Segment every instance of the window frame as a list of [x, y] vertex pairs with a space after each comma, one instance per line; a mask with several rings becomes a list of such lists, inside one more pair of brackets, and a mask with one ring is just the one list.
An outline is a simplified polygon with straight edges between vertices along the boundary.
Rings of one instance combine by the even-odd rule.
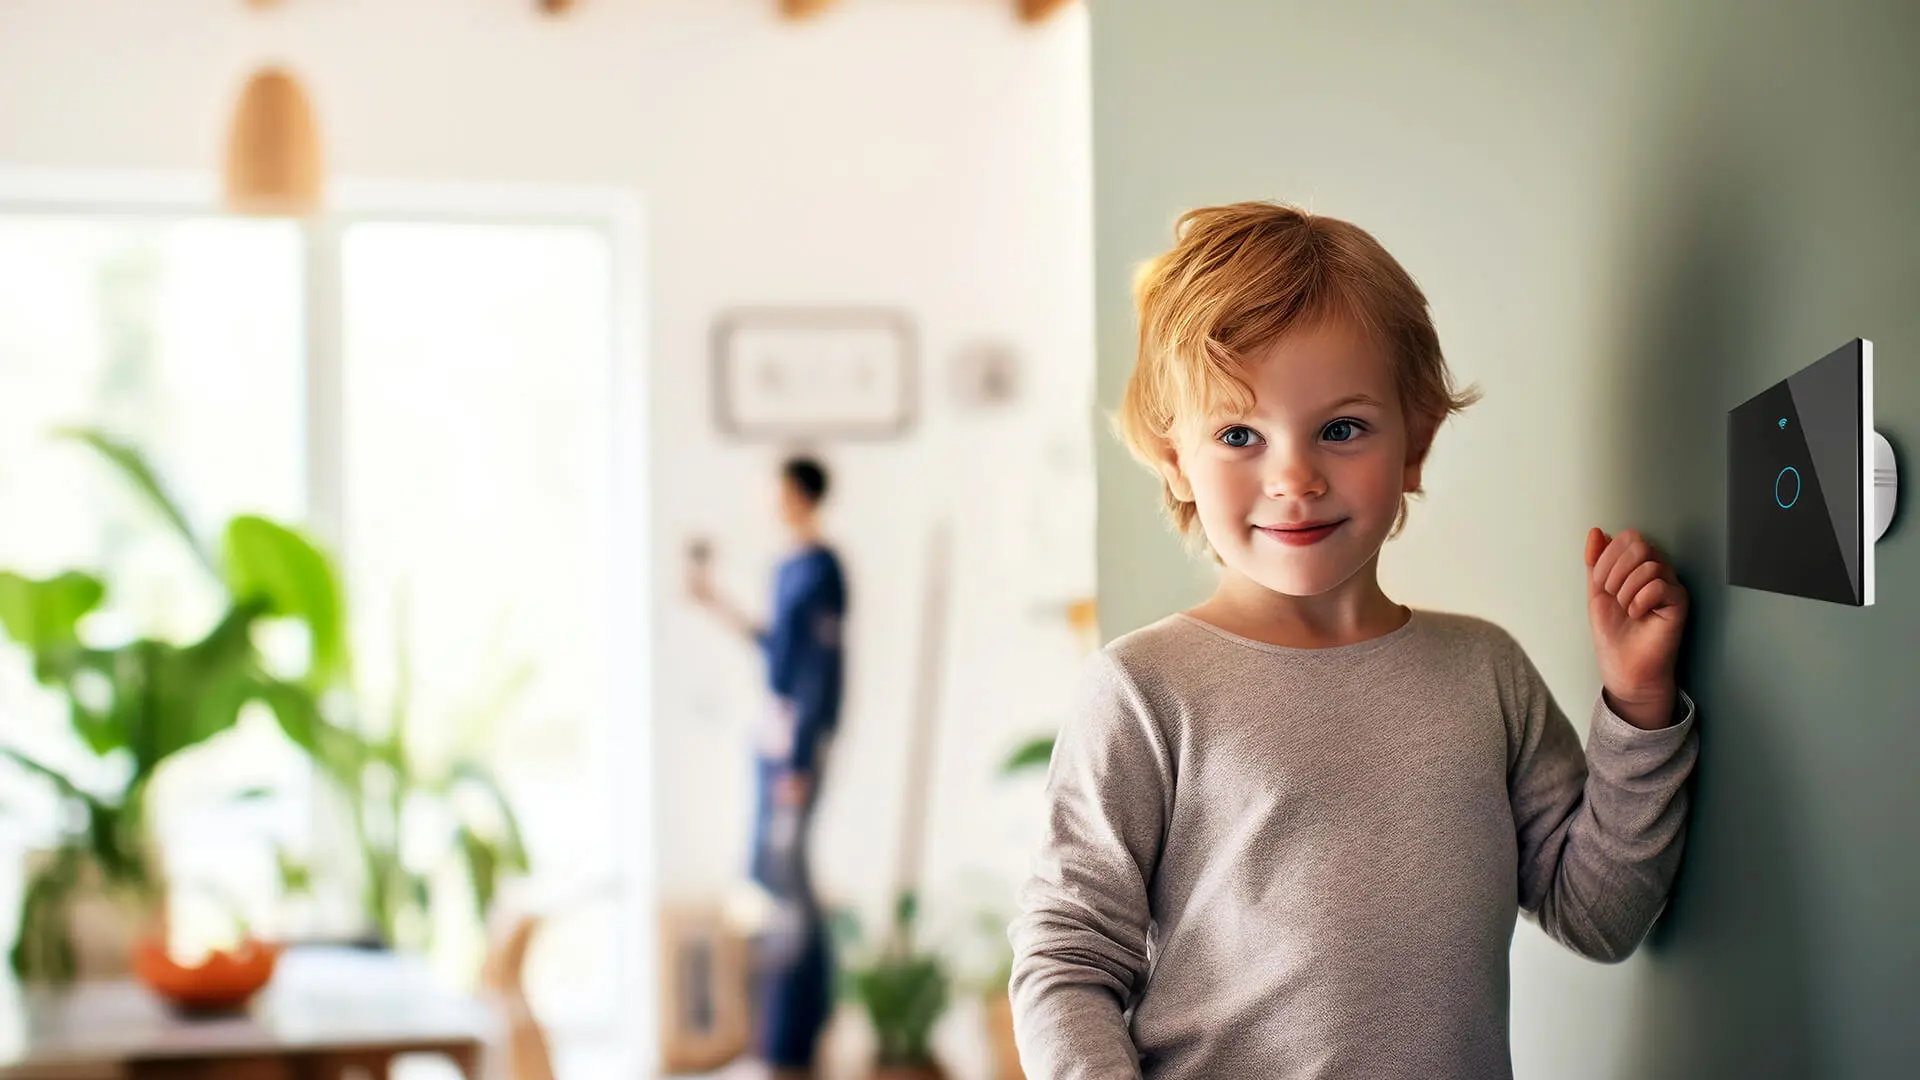
[[[561, 1027], [556, 1037], [619, 1038], [634, 1070], [652, 1067], [658, 1043], [652, 790], [652, 522], [649, 506], [650, 415], [645, 202], [625, 188], [339, 178], [330, 182], [322, 212], [299, 222], [303, 248], [304, 501], [309, 529], [345, 559], [345, 455], [342, 246], [349, 229], [364, 223], [445, 223], [585, 228], [603, 236], [611, 256], [611, 356], [607, 373], [607, 511], [605, 711], [595, 736], [608, 751], [602, 782], [609, 784], [622, 824], [616, 853], [619, 1001], [612, 1030]], [[0, 214], [160, 219], [227, 216], [214, 174], [0, 167]], [[634, 761], [642, 764], [644, 783], [624, 782]]]

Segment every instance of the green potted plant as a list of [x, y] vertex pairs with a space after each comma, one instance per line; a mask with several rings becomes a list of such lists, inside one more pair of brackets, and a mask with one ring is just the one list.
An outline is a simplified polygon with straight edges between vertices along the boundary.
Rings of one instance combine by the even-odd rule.
[[948, 1006], [951, 978], [943, 958], [916, 945], [914, 934], [918, 906], [915, 894], [906, 891], [896, 899], [889, 935], [876, 946], [865, 946], [857, 917], [844, 910], [836, 914], [834, 924], [842, 965], [840, 981], [843, 996], [859, 1004], [871, 1022], [878, 1045], [871, 1080], [944, 1080], [945, 1074], [932, 1053], [931, 1040], [935, 1028]]
[[[419, 951], [429, 948], [436, 895], [452, 868], [465, 885], [474, 923], [482, 923], [504, 878], [529, 871], [529, 858], [517, 819], [500, 783], [478, 755], [488, 727], [517, 694], [529, 674], [524, 668], [512, 671], [464, 720], [462, 737], [449, 756], [423, 753], [413, 737], [409, 656], [402, 633], [395, 688], [380, 731], [363, 717], [350, 726], [321, 723], [312, 744], [313, 756], [351, 826], [356, 843], [361, 907], [368, 929], [379, 945]], [[319, 875], [310, 867], [283, 855], [281, 876], [291, 892], [310, 887]]]
[[[340, 595], [333, 569], [320, 551], [294, 530], [261, 517], [244, 514], [229, 521], [217, 550], [200, 542], [139, 452], [94, 431], [68, 432], [114, 466], [193, 553], [226, 595], [226, 611], [198, 641], [178, 643], [143, 637], [117, 642], [92, 641], [83, 622], [107, 600], [107, 584], [90, 573], [73, 569], [41, 580], [0, 571], [0, 629], [31, 656], [34, 678], [64, 697], [73, 733], [94, 756], [124, 761], [118, 782], [106, 787], [79, 780], [13, 746], [0, 746], [0, 755], [48, 783], [66, 806], [71, 824], [28, 868], [19, 929], [9, 963], [24, 981], [62, 981], [88, 970], [86, 945], [103, 937], [98, 925], [76, 926], [76, 914], [102, 901], [135, 922], [157, 922], [162, 889], [146, 808], [147, 787], [163, 763], [233, 726], [243, 705], [258, 701], [269, 707], [292, 742], [310, 749], [320, 724], [319, 695], [345, 668]], [[253, 642], [255, 626], [277, 617], [297, 620], [305, 626], [309, 645], [305, 670], [294, 677], [272, 671]], [[123, 964], [129, 941], [107, 943]]]

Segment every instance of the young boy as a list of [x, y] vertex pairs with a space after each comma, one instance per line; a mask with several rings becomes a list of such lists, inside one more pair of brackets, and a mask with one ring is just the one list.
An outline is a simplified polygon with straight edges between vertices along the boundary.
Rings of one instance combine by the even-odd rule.
[[1175, 247], [1145, 268], [1137, 284], [1141, 345], [1118, 419], [1125, 441], [1162, 478], [1173, 523], [1221, 563], [1220, 587], [1206, 602], [1117, 639], [1089, 663], [1077, 712], [1060, 734], [1049, 777], [1050, 823], [1012, 935], [1017, 955], [1011, 989], [1022, 1058], [1029, 1078], [1431, 1080], [1510, 1077], [1508, 948], [1520, 909], [1577, 953], [1612, 963], [1632, 953], [1662, 909], [1681, 854], [1688, 778], [1696, 753], [1692, 703], [1676, 689], [1674, 670], [1688, 599], [1668, 565], [1636, 532], [1587, 534], [1588, 610], [1603, 682], [1586, 751], [1522, 649], [1497, 626], [1469, 617], [1406, 609], [1383, 594], [1375, 573], [1382, 544], [1399, 529], [1439, 424], [1474, 399], [1453, 389], [1422, 294], [1409, 275], [1369, 234], [1350, 224], [1270, 203], [1199, 209], [1182, 217]]

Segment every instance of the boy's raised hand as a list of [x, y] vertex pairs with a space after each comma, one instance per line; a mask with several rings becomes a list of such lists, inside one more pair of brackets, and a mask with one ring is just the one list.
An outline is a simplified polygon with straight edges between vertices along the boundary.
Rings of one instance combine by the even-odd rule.
[[1585, 558], [1589, 571], [1588, 613], [1608, 704], [1617, 715], [1637, 727], [1650, 730], [1667, 727], [1672, 721], [1676, 694], [1675, 669], [1689, 598], [1672, 569], [1638, 532], [1630, 529], [1610, 538], [1596, 527], [1587, 535]]

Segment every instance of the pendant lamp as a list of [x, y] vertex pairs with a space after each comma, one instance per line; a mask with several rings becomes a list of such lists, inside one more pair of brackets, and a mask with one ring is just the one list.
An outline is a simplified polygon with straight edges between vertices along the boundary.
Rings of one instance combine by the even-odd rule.
[[779, 0], [779, 9], [782, 16], [789, 19], [801, 19], [816, 15], [830, 6], [834, 0]]
[[1069, 4], [1072, 0], [1016, 0], [1017, 13], [1022, 21], [1028, 23], [1038, 23], [1045, 20]]
[[235, 212], [255, 214], [302, 215], [316, 212], [320, 205], [323, 174], [318, 131], [311, 105], [303, 87], [289, 71], [271, 66], [254, 73], [242, 91], [228, 137], [225, 173], [225, 196], [228, 207]]

